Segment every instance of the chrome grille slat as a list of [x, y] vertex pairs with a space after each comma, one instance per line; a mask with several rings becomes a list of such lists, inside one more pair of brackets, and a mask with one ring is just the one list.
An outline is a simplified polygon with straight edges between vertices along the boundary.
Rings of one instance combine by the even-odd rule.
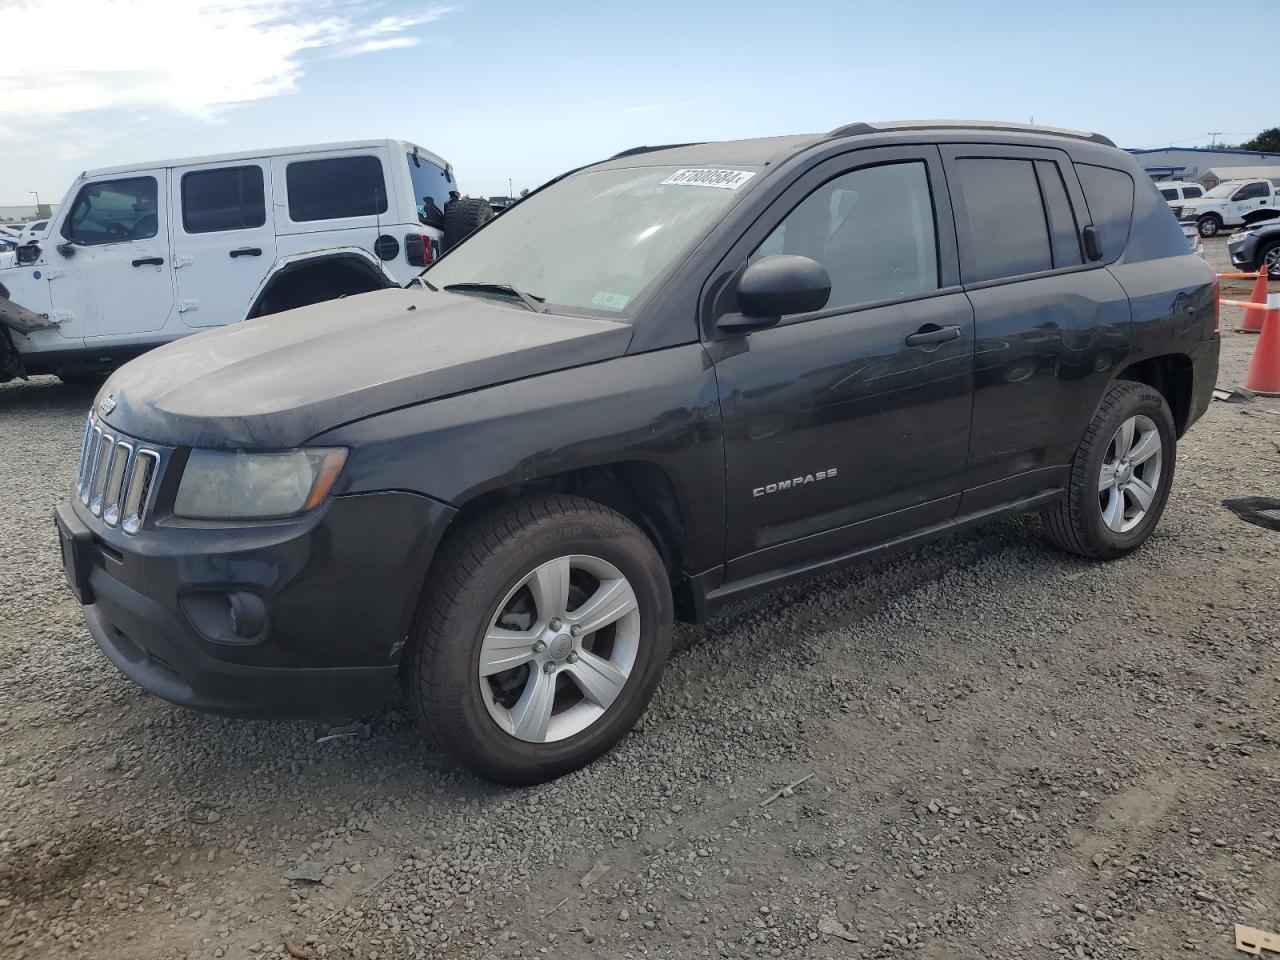
[[137, 534], [145, 522], [161, 461], [160, 451], [143, 446], [137, 441], [106, 430], [91, 414], [86, 423], [75, 490], [76, 495], [94, 516], [100, 516], [109, 527], [121, 527], [126, 534]]

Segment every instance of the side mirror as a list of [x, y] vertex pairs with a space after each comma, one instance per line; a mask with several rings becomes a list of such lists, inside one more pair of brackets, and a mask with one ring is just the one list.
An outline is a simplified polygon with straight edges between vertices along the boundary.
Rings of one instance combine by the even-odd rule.
[[783, 316], [819, 310], [827, 304], [831, 290], [830, 276], [822, 265], [811, 258], [795, 255], [766, 256], [748, 266], [738, 281], [737, 299], [738, 313], [724, 316], [717, 321], [718, 329], [730, 333], [746, 333], [776, 325]]
[[69, 241], [55, 245], [58, 252], [65, 257], [69, 258], [75, 255], [76, 249], [76, 244], [72, 241]]
[[1086, 255], [1089, 261], [1094, 262], [1102, 261], [1103, 255], [1103, 250], [1100, 233], [1094, 225], [1083, 227], [1082, 236]]

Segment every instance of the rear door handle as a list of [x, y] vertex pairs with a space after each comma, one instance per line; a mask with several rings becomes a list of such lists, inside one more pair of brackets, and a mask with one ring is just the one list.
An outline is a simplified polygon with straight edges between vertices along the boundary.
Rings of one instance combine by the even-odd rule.
[[243, 256], [251, 256], [256, 257], [262, 255], [262, 249], [254, 247], [245, 247], [236, 249], [230, 251], [229, 256], [232, 258], [237, 258]]
[[961, 334], [961, 328], [957, 325], [952, 325], [940, 327], [933, 324], [926, 324], [915, 333], [906, 337], [905, 342], [907, 346], [925, 346], [941, 344], [959, 338]]
[[132, 260], [132, 266], [137, 267], [147, 265], [154, 265], [158, 266], [163, 265], [164, 259], [160, 257], [146, 257]]

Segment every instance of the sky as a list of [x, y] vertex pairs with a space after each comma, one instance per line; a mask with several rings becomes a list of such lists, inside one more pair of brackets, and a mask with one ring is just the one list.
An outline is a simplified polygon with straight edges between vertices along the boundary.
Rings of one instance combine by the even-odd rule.
[[637, 145], [825, 131], [848, 122], [942, 117], [1034, 122], [1103, 132], [1122, 146], [1141, 147], [1242, 141], [1278, 123], [1267, 56], [1232, 55], [1249, 24], [1275, 23], [1271, 3], [1233, 2], [1217, 22], [1204, 4], [984, 2], [737, 2], [446, 0], [0, 0], [0, 205], [57, 200], [84, 169], [175, 157], [348, 139], [395, 137], [413, 141], [452, 161], [464, 193], [490, 196], [534, 186], [563, 171]]

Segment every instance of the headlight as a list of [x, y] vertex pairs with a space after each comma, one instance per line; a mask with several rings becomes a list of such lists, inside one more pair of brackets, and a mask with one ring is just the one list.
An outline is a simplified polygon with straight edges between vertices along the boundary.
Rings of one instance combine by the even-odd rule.
[[1184, 207], [1182, 211], [1183, 216], [1194, 216], [1197, 211], [1197, 207]]
[[202, 519], [259, 519], [289, 516], [305, 512], [317, 506], [330, 491], [345, 462], [347, 450], [343, 448], [305, 448], [287, 451], [266, 453], [196, 449], [191, 452], [181, 479], [174, 507], [174, 513], [182, 517]]

